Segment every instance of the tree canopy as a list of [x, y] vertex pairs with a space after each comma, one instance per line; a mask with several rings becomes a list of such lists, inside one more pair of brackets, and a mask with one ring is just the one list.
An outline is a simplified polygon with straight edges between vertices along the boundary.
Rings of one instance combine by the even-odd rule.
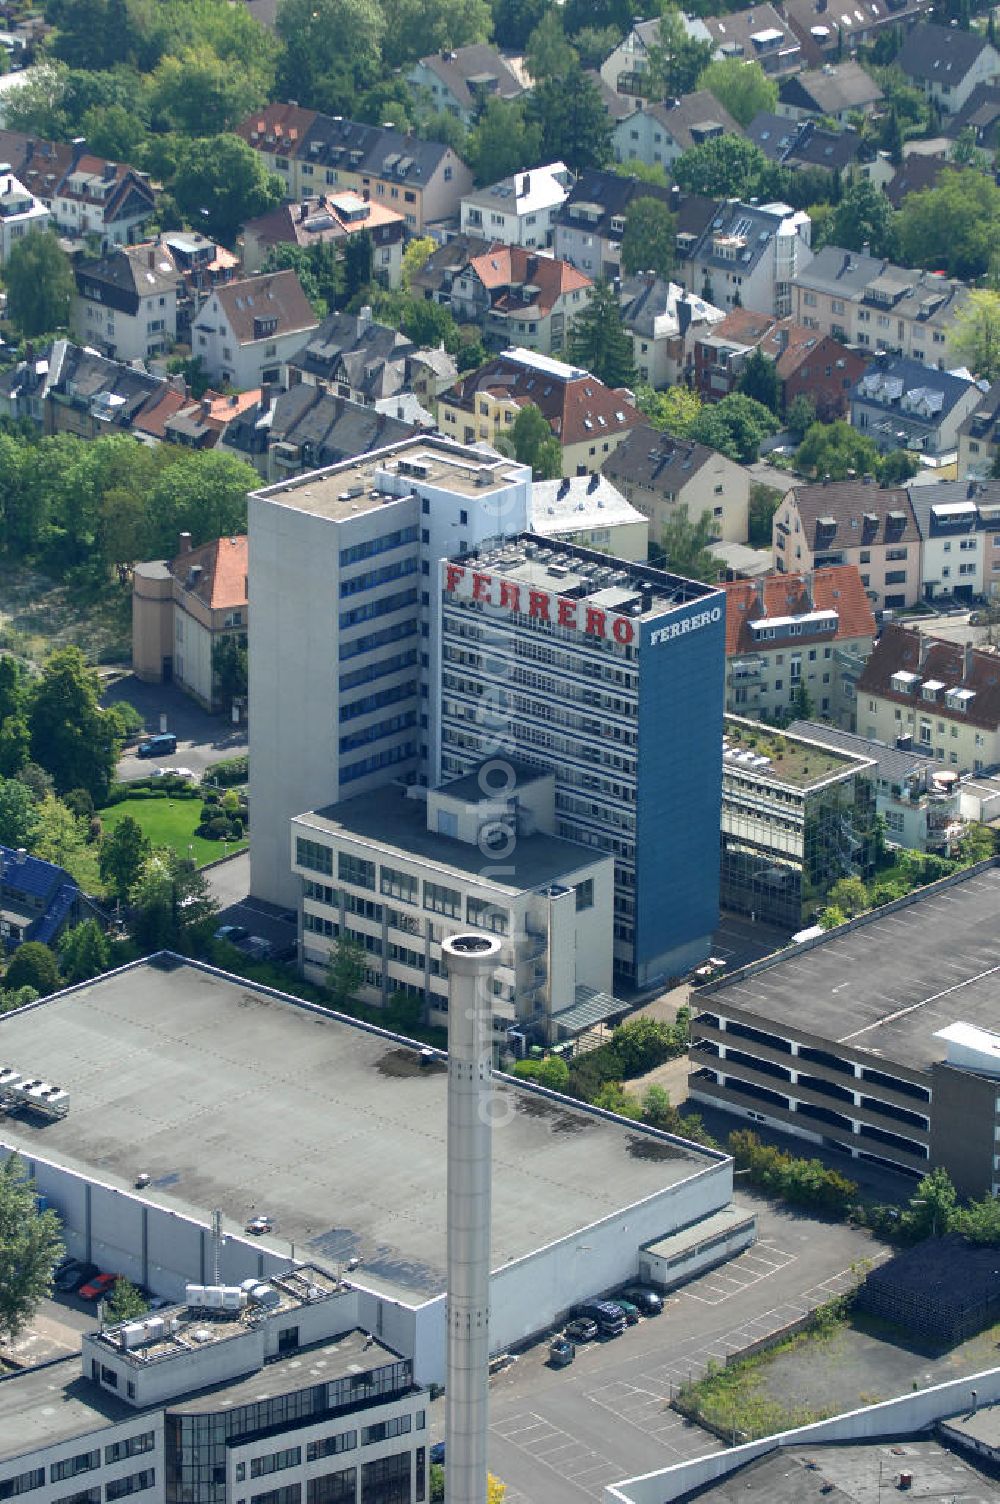
[[598, 90], [577, 64], [573, 64], [561, 77], [545, 79], [532, 90], [526, 109], [526, 120], [540, 128], [539, 150], [544, 161], [562, 161], [576, 172], [606, 166], [612, 157], [611, 123]]
[[0, 1335], [6, 1339], [17, 1336], [32, 1318], [41, 1300], [51, 1292], [53, 1270], [64, 1251], [57, 1214], [52, 1210], [38, 1211], [34, 1181], [26, 1176], [24, 1164], [17, 1152], [12, 1152], [0, 1164]]
[[628, 207], [624, 232], [621, 245], [621, 262], [623, 270], [630, 274], [645, 271], [652, 271], [665, 278], [673, 269], [676, 259], [676, 220], [663, 200], [648, 196], [640, 196], [633, 199]]
[[968, 366], [974, 375], [991, 383], [1000, 378], [1000, 293], [989, 289], [973, 289], [954, 320], [950, 338], [950, 351], [952, 359]]
[[779, 421], [773, 412], [758, 401], [741, 393], [730, 393], [718, 403], [703, 406], [689, 429], [689, 436], [741, 463], [748, 464], [758, 460], [762, 441], [778, 431]]
[[867, 245], [874, 256], [892, 256], [896, 249], [895, 213], [884, 193], [868, 179], [862, 178], [851, 184], [826, 218], [821, 241], [859, 252]]
[[739, 124], [745, 127], [762, 111], [774, 112], [778, 99], [778, 86], [776, 81], [766, 74], [759, 63], [738, 58], [727, 58], [713, 61], [704, 69], [698, 80], [698, 87], [709, 91]]
[[664, 525], [660, 537], [664, 566], [672, 572], [687, 578], [712, 583], [719, 579], [720, 564], [708, 550], [708, 544], [716, 539], [717, 534], [710, 511], [706, 511], [696, 520], [690, 518], [687, 505], [682, 504], [674, 510]]
[[774, 166], [756, 144], [745, 138], [732, 135], [723, 135], [712, 138], [683, 152], [673, 166], [674, 181], [687, 193], [711, 197], [734, 197], [746, 202], [755, 197], [768, 197], [783, 186], [782, 170]]
[[558, 440], [538, 407], [531, 402], [521, 407], [508, 435], [504, 436], [504, 447], [509, 446], [515, 458], [521, 463], [531, 467], [534, 480], [555, 479], [562, 473], [562, 451]]
[[104, 803], [114, 772], [118, 749], [114, 732], [114, 721], [99, 705], [99, 683], [95, 671], [89, 668], [77, 647], [67, 647], [52, 653], [43, 670], [41, 681], [33, 696], [28, 719], [33, 757], [51, 773], [57, 790], [86, 789], [98, 806]]
[[609, 387], [631, 386], [635, 380], [632, 337], [623, 324], [621, 305], [613, 288], [606, 281], [600, 280], [595, 283], [590, 301], [585, 309], [574, 320], [570, 336], [570, 355], [572, 360], [581, 365]]
[[942, 172], [935, 187], [908, 195], [904, 200], [896, 221], [900, 254], [905, 264], [944, 272], [966, 281], [986, 274], [1000, 234], [1000, 190], [992, 180], [974, 169]]
[[188, 220], [227, 245], [233, 245], [243, 224], [275, 207], [280, 202], [283, 192], [281, 180], [267, 169], [262, 156], [238, 136], [223, 133], [216, 136], [196, 139], [184, 144], [173, 181], [173, 195], [178, 207]]
[[33, 231], [14, 243], [7, 258], [4, 274], [8, 292], [8, 314], [18, 331], [27, 338], [64, 328], [68, 322], [70, 298], [74, 288], [74, 280], [69, 260], [53, 230]]

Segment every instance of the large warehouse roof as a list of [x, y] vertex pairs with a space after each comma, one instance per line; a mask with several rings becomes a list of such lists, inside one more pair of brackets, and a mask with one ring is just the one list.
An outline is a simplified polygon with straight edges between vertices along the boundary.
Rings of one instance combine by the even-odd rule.
[[849, 931], [836, 930], [807, 950], [785, 950], [752, 975], [737, 975], [700, 996], [703, 1008], [725, 1012], [726, 1003], [778, 1025], [794, 1021], [796, 1029], [871, 1051], [919, 1070], [945, 1058], [947, 1047], [934, 1034], [958, 1020], [994, 1032], [998, 1026], [997, 996], [1000, 985], [1000, 867], [995, 866], [929, 891], [905, 907], [875, 916]]
[[[262, 1211], [274, 1218], [278, 1248], [294, 1240], [297, 1253], [325, 1262], [361, 1258], [364, 1284], [410, 1300], [429, 1298], [445, 1288], [446, 1072], [442, 1061], [422, 1067], [419, 1054], [387, 1037], [193, 965], [147, 962], [0, 1018], [0, 1061], [64, 1087], [71, 1094], [68, 1118], [45, 1124], [12, 1115], [0, 1127], [0, 1141], [112, 1185], [129, 1188], [140, 1170], [152, 1176], [148, 1199], [206, 1220], [218, 1205], [232, 1224]], [[497, 1079], [494, 1142], [493, 1268], [567, 1236], [715, 1164], [719, 1157], [569, 1104], [559, 1106], [505, 1079]]]

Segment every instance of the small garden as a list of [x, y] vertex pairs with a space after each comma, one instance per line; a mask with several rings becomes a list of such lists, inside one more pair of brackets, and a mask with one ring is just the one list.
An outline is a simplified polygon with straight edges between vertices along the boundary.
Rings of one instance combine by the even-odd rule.
[[199, 867], [246, 848], [248, 842], [246, 834], [248, 808], [246, 797], [235, 790], [202, 789], [185, 780], [166, 775], [113, 786], [106, 806], [98, 812], [104, 834], [112, 833], [126, 816], [133, 818], [154, 848], [169, 847], [182, 858], [192, 858]]

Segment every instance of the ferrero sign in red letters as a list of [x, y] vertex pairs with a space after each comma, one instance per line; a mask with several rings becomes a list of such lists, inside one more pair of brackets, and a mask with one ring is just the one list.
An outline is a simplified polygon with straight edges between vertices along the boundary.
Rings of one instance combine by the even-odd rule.
[[492, 575], [449, 563], [445, 572], [445, 585], [447, 593], [457, 593], [459, 585], [464, 585], [461, 595], [471, 595], [472, 600], [498, 606], [523, 615], [625, 646], [632, 644], [635, 637], [635, 623], [627, 617], [611, 613], [592, 605], [505, 579], [496, 579]]

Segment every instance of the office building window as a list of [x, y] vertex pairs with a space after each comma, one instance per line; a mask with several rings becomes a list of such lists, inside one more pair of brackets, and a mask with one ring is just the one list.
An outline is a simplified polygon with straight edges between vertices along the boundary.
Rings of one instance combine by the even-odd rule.
[[425, 881], [423, 890], [424, 896], [424, 908], [447, 916], [460, 919], [462, 914], [462, 896], [460, 892], [449, 887], [431, 882]]
[[155, 1484], [155, 1469], [150, 1468], [110, 1482], [105, 1487], [105, 1500], [110, 1502], [147, 1489], [153, 1488]]
[[300, 866], [327, 875], [332, 875], [332, 852], [330, 848], [307, 838], [297, 837], [296, 842], [296, 863]]
[[380, 870], [380, 891], [382, 895], [395, 897], [409, 903], [419, 903], [419, 880], [414, 876], [387, 866], [382, 866]]
[[341, 851], [338, 855], [338, 874], [339, 880], [352, 886], [375, 890], [375, 863]]
[[100, 1449], [96, 1448], [59, 1461], [50, 1466], [50, 1482], [59, 1482], [100, 1466], [101, 1458]]
[[592, 908], [594, 903], [594, 882], [592, 878], [579, 883], [575, 886], [576, 902], [576, 911]]
[[355, 1449], [357, 1445], [357, 1430], [349, 1430], [315, 1440], [307, 1443], [307, 1461], [314, 1461]]

